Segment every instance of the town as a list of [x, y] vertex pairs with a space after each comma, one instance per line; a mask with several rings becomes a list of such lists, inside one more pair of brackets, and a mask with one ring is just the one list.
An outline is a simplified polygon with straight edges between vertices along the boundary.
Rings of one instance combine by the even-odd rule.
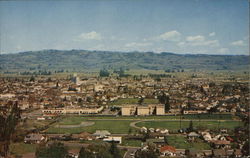
[[[114, 73], [110, 75], [103, 76], [103, 69], [97, 76], [88, 76], [76, 73], [65, 75], [61, 77], [48, 75], [15, 77], [0, 77], [0, 102], [3, 119], [15, 114], [19, 117], [16, 121], [15, 133], [11, 140], [8, 132], [1, 133], [1, 137], [6, 139], [0, 147], [1, 153], [9, 154], [15, 157], [36, 157], [45, 148], [49, 146], [60, 146], [67, 147], [67, 155], [76, 158], [86, 151], [92, 151], [89, 153], [103, 154], [100, 148], [107, 149], [110, 145], [116, 149], [117, 157], [131, 158], [148, 157], [243, 157], [249, 154], [248, 138], [249, 126], [249, 91], [247, 74], [228, 78], [227, 75], [203, 73], [190, 73], [180, 72], [169, 75], [129, 75], [122, 77]], [[8, 129], [2, 120], [0, 127]]]

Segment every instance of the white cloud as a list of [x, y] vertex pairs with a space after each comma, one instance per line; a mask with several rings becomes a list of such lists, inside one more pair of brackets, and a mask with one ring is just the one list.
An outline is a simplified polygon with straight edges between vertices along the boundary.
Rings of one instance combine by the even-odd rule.
[[180, 39], [181, 33], [177, 32], [179, 31], [174, 30], [173, 31], [167, 32], [164, 33], [158, 36], [157, 39], [165, 40], [172, 41], [179, 41]]
[[94, 31], [86, 33], [84, 33], [80, 34], [78, 37], [79, 40], [101, 40], [102, 38], [101, 34], [98, 33]]
[[245, 46], [245, 44], [243, 40], [237, 40], [239, 41], [235, 41], [231, 43], [231, 45], [236, 46]]
[[219, 46], [219, 44], [218, 40], [206, 40], [208, 41], [195, 42], [190, 44], [190, 45], [195, 46], [209, 46], [214, 47], [215, 46]]
[[143, 47], [152, 45], [152, 43], [143, 43], [131, 42], [133, 43], [128, 43], [124, 46], [127, 47]]
[[190, 36], [186, 37], [186, 41], [184, 41], [180, 42], [176, 45], [180, 47], [185, 46], [205, 46], [216, 47], [220, 45], [218, 40], [207, 40], [204, 36], [200, 35], [196, 35], [198, 36]]
[[200, 42], [205, 40], [205, 37], [200, 35], [196, 35], [198, 36], [190, 36], [186, 37], [186, 41], [193, 42]]
[[229, 51], [229, 49], [227, 48], [221, 48], [216, 51], [219, 53], [228, 53]]
[[216, 33], [214, 32], [210, 32], [212, 33], [209, 33], [210, 38], [211, 37], [216, 35]]
[[185, 45], [187, 43], [185, 42], [180, 42], [176, 45], [179, 46], [180, 46], [180, 47]]

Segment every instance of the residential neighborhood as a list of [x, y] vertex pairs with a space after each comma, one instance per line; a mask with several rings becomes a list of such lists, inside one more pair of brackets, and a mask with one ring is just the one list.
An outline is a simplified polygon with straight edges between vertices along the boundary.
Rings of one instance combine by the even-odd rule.
[[19, 141], [23, 139], [23, 144], [50, 144], [56, 141], [63, 142], [66, 146], [70, 144], [74, 148], [80, 151], [80, 146], [85, 146], [94, 142], [105, 143], [116, 142], [118, 147], [128, 152], [133, 151], [129, 156], [127, 153], [125, 157], [140, 157], [139, 154], [154, 149], [154, 153], [160, 157], [233, 157], [231, 156], [240, 157], [244, 155], [245, 150], [248, 139], [246, 134], [248, 122], [243, 121], [249, 119], [249, 90], [247, 82], [240, 78], [236, 81], [213, 80], [205, 78], [191, 78], [187, 79], [175, 78], [161, 78], [160, 81], [150, 77], [145, 76], [140, 78], [139, 80], [132, 77], [121, 78], [113, 77], [100, 77], [82, 78], [75, 74], [66, 78], [38, 77], [33, 80], [30, 78], [21, 79], [5, 78], [1, 79], [1, 107], [6, 107], [11, 104], [17, 104], [20, 110], [20, 116], [21, 120], [18, 125], [20, 132], [20, 136], [17, 136]]

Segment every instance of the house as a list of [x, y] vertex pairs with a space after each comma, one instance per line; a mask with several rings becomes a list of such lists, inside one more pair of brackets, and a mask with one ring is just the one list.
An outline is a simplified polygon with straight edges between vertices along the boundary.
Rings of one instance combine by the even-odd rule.
[[165, 145], [165, 140], [163, 139], [147, 139], [146, 142], [148, 143], [152, 143], [158, 145], [156, 146], [161, 146]]
[[240, 149], [235, 149], [233, 153], [233, 156], [237, 158], [238, 156], [239, 158], [242, 157], [242, 153]]
[[230, 141], [224, 140], [215, 140], [211, 141], [211, 142], [216, 149], [225, 148], [230, 148]]
[[226, 150], [222, 149], [215, 149], [213, 150], [212, 151], [212, 155], [213, 157], [226, 158], [227, 157], [227, 153]]
[[103, 141], [108, 142], [113, 142], [121, 144], [122, 142], [122, 137], [113, 137], [109, 136], [109, 137], [103, 139]]
[[83, 132], [79, 134], [74, 134], [72, 135], [72, 139], [81, 140], [92, 140], [95, 138], [89, 133], [87, 132]]
[[193, 142], [194, 139], [199, 137], [200, 135], [195, 132], [191, 132], [187, 135], [188, 139], [188, 140], [192, 140]]
[[147, 133], [148, 129], [145, 127], [143, 127], [139, 130], [143, 133]]
[[204, 140], [207, 141], [211, 141], [212, 139], [211, 134], [208, 132], [201, 132], [202, 135]]
[[176, 156], [176, 149], [172, 146], [164, 146], [160, 148], [161, 157], [162, 156], [171, 156], [169, 157], [173, 156]]
[[47, 140], [47, 137], [46, 137], [41, 134], [35, 134], [34, 133], [26, 135], [24, 139], [24, 143], [28, 143], [33, 144], [34, 143], [38, 144], [44, 142], [48, 141]]
[[81, 149], [71, 149], [68, 151], [68, 155], [73, 158], [78, 158], [80, 150]]
[[192, 148], [189, 148], [191, 149], [187, 149], [185, 152], [185, 156], [186, 155], [189, 157], [203, 157], [204, 155], [204, 153], [200, 150]]
[[109, 131], [105, 130], [98, 130], [92, 135], [94, 136], [98, 139], [103, 138], [105, 138], [111, 135], [111, 133]]

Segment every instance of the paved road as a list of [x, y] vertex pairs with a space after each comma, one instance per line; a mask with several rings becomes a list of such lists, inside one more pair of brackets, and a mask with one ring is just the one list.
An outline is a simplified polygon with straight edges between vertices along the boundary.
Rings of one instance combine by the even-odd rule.
[[135, 152], [138, 150], [134, 148], [129, 148], [128, 150], [127, 148], [127, 152], [124, 154], [123, 158], [134, 158]]

